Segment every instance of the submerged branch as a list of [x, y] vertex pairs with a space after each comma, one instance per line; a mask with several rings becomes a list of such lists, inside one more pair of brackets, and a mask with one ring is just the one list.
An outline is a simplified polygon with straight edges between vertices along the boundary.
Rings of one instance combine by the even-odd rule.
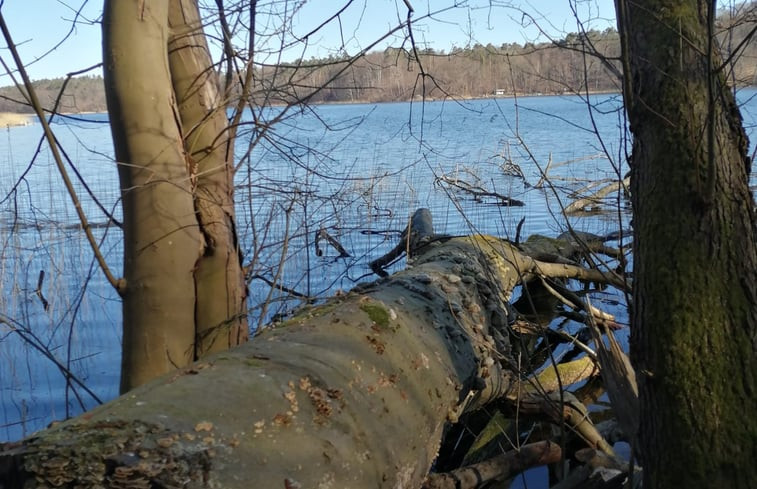
[[458, 178], [443, 175], [436, 178], [435, 185], [444, 184], [472, 196], [476, 201], [480, 201], [486, 198], [491, 198], [495, 199], [497, 205], [506, 206], [525, 206], [524, 202], [486, 189], [478, 185], [472, 184]]
[[621, 181], [614, 181], [592, 193], [591, 195], [577, 199], [564, 208], [564, 212], [567, 214], [572, 214], [584, 210], [588, 207], [593, 207], [601, 204], [602, 200], [612, 193], [629, 187], [630, 183], [630, 178], [627, 178]]

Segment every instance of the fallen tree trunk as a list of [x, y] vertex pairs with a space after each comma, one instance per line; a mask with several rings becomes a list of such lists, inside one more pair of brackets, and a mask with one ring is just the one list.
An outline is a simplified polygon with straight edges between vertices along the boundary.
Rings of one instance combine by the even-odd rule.
[[520, 388], [508, 342], [508, 304], [514, 286], [532, 277], [546, 276], [606, 281], [602, 273], [572, 265], [538, 262], [507, 241], [488, 236], [469, 236], [429, 242], [416, 252], [412, 267], [318, 306], [305, 308], [288, 321], [267, 328], [253, 342], [214, 355], [132, 391], [110, 403], [18, 442], [0, 446], [0, 487], [209, 487], [332, 488], [419, 487], [426, 477], [437, 454], [446, 427], [460, 416]]

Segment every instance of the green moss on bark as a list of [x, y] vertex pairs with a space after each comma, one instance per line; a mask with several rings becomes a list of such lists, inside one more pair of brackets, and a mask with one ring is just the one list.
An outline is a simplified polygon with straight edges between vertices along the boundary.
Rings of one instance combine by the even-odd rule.
[[366, 302], [360, 305], [360, 309], [367, 314], [373, 323], [382, 328], [388, 328], [390, 321], [390, 314], [382, 304], [375, 302]]

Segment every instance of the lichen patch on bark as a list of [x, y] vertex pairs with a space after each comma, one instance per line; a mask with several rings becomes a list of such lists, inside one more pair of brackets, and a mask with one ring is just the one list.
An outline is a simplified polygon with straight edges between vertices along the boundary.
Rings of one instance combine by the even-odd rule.
[[[44, 439], [31, 439], [26, 442], [28, 453], [18, 471], [23, 480], [35, 480], [37, 488], [53, 488], [76, 482], [78, 488], [97, 488], [105, 486], [115, 488], [186, 487], [204, 488], [213, 486], [213, 471], [214, 459], [219, 451], [230, 451], [236, 444], [232, 441], [212, 434], [212, 423], [203, 425], [204, 436], [198, 436], [190, 431], [184, 433], [167, 429], [159, 425], [135, 421], [101, 421], [93, 423], [66, 424]], [[67, 444], [65, 440], [77, 438], [81, 443]]]

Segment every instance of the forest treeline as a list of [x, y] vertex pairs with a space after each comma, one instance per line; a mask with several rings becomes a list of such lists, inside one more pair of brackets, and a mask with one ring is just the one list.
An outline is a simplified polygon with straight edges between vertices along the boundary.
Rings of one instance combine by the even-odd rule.
[[[383, 51], [369, 53], [356, 59], [346, 54], [276, 65], [258, 64], [255, 69], [253, 96], [257, 104], [272, 105], [302, 101], [312, 103], [343, 103], [404, 101], [421, 98], [438, 99], [449, 97], [470, 98], [505, 96], [620, 91], [619, 37], [615, 29], [609, 28], [604, 31], [591, 30], [580, 34], [568, 34], [565, 38], [541, 43], [506, 43], [499, 46], [477, 44], [464, 48], [454, 48], [448, 52], [425, 49], [388, 48]], [[102, 77], [84, 76], [69, 79], [63, 96], [58, 96], [65, 78], [38, 80], [33, 84], [46, 109], [53, 107], [58, 98], [57, 112], [105, 112], [106, 108]], [[721, 27], [720, 44], [729, 63], [727, 73], [733, 85], [742, 86], [757, 85], [757, 44], [751, 39], [753, 23], [721, 17], [720, 22], [729, 29]], [[14, 87], [0, 88], [0, 112], [32, 112]]]
[[[56, 111], [66, 113], [105, 112], [106, 108], [105, 95], [102, 76], [87, 76], [71, 77], [66, 83], [66, 78], [45, 79], [34, 81], [33, 86], [44, 108], [50, 110], [57, 106]], [[15, 86], [0, 87], [0, 112], [34, 113], [33, 109], [25, 102], [24, 97]], [[65, 89], [61, 96], [61, 89], [65, 82]]]

